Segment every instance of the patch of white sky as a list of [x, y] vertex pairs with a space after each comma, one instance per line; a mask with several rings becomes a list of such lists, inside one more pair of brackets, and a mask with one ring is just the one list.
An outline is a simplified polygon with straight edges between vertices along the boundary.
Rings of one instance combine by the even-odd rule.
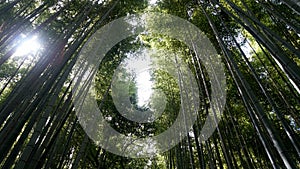
[[152, 88], [153, 84], [153, 82], [151, 76], [151, 60], [149, 51], [146, 49], [144, 49], [140, 52], [134, 53], [132, 54], [128, 54], [128, 58], [125, 61], [125, 68], [130, 72], [136, 75], [136, 80], [135, 78], [137, 90], [137, 98], [138, 100], [137, 105], [141, 107], [144, 106], [148, 105], [150, 99], [153, 92]]
[[155, 5], [157, 2], [157, 0], [149, 0], [149, 4], [151, 5]]
[[242, 43], [243, 41], [247, 42], [242, 45], [241, 44], [241, 48], [247, 57], [251, 62], [252, 58], [252, 49], [247, 38], [245, 37], [244, 36], [241, 32], [239, 32], [236, 38], [236, 39], [238, 43]]
[[14, 52], [13, 56], [25, 56], [31, 54], [33, 55], [37, 53], [41, 48], [41, 44], [39, 40], [38, 41], [38, 36], [36, 35], [29, 37], [28, 38], [25, 34], [21, 34], [20, 37], [20, 43], [17, 48], [15, 54]]

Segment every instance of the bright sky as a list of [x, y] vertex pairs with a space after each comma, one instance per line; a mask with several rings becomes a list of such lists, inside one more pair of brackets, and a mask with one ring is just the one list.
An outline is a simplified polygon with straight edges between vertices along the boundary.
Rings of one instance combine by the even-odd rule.
[[156, 0], [149, 0], [149, 4], [153, 5], [154, 4], [158, 1]]
[[149, 72], [150, 71], [145, 70], [145, 71], [139, 73], [137, 77], [137, 84], [138, 92], [137, 90], [138, 100], [138, 106], [142, 106], [147, 104], [148, 103], [150, 98], [153, 91], [152, 90], [152, 85], [151, 76]]
[[139, 53], [139, 56], [135, 56], [134, 58], [130, 58], [126, 60], [126, 64], [127, 64], [126, 68], [136, 74], [137, 90], [138, 101], [137, 105], [142, 107], [148, 103], [152, 93], [153, 92], [152, 87], [153, 83], [151, 80], [151, 76], [149, 71], [151, 67], [151, 61], [150, 56], [146, 53], [148, 53], [147, 50], [145, 50], [141, 52], [143, 53]]
[[26, 39], [25, 41], [26, 37], [23, 33], [21, 36], [21, 38], [24, 39], [24, 40], [18, 47], [15, 53], [14, 52], [14, 56], [22, 56], [32, 53], [30, 54], [35, 54], [41, 47], [40, 42], [38, 40], [38, 36], [34, 36], [27, 38], [27, 41]]
[[[251, 62], [252, 58], [252, 53], [251, 55], [252, 50], [249, 43], [245, 43], [245, 44], [241, 46], [241, 48], [247, 57], [247, 59], [248, 57]], [[237, 42], [239, 43], [243, 42], [243, 41], [245, 38], [242, 33], [239, 32], [237, 37], [236, 38]]]

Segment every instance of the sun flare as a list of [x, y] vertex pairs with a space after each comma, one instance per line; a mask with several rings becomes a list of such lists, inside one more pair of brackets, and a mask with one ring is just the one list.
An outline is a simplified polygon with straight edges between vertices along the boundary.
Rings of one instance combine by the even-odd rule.
[[30, 54], [34, 55], [35, 54], [38, 52], [41, 47], [41, 45], [39, 41], [38, 42], [38, 37], [37, 35], [33, 36], [30, 38], [26, 38], [25, 34], [24, 36], [23, 34], [22, 37], [24, 40], [18, 47], [15, 53], [13, 54], [16, 56], [24, 56]]

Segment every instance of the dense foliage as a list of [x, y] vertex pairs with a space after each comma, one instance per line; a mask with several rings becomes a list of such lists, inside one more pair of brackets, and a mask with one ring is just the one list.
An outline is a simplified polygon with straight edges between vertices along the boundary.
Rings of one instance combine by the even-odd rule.
[[[64, 0], [1, 0], [0, 5], [0, 168], [181, 168], [300, 168], [300, 17], [299, 4], [292, 0], [256, 0], [159, 0], [154, 5], [145, 0], [76, 0], [72, 1]], [[214, 134], [207, 141], [201, 141], [199, 134], [205, 121], [211, 101], [211, 86], [207, 71], [197, 53], [178, 40], [156, 34], [143, 34], [125, 39], [113, 47], [106, 55], [99, 68], [95, 79], [96, 99], [100, 110], [114, 129], [123, 134], [142, 138], [160, 134], [174, 123], [181, 105], [180, 87], [177, 81], [164, 71], [149, 68], [153, 83], [152, 87], [162, 92], [153, 94], [148, 104], [139, 105], [138, 88], [138, 75], [126, 70], [126, 64], [122, 69], [124, 73], [120, 80], [129, 81], [129, 90], [130, 100], [134, 108], [140, 111], [147, 111], [154, 105], [166, 104], [165, 109], [157, 121], [150, 123], [139, 123], [128, 120], [119, 113], [114, 104], [111, 89], [111, 82], [116, 68], [127, 60], [139, 60], [139, 54], [149, 50], [173, 51], [188, 65], [197, 81], [200, 93], [200, 102], [196, 122], [180, 143], [168, 151], [150, 158], [129, 158], [116, 155], [107, 151], [92, 141], [81, 127], [76, 116], [73, 101], [72, 84], [75, 75], [80, 68], [74, 66], [80, 51], [89, 38], [102, 26], [120, 17], [136, 13], [150, 11], [168, 13], [185, 19], [197, 26], [211, 41], [225, 65], [227, 99], [224, 114]], [[31, 42], [25, 48], [35, 45], [29, 40], [36, 36], [40, 43], [38, 50], [33, 49], [26, 52], [18, 52], [25, 41]], [[153, 56], [160, 65], [170, 56], [165, 53], [158, 53]], [[159, 100], [163, 96], [167, 97], [166, 102]], [[155, 26], [155, 18], [153, 18], [151, 25]], [[168, 69], [171, 65], [162, 65]]]

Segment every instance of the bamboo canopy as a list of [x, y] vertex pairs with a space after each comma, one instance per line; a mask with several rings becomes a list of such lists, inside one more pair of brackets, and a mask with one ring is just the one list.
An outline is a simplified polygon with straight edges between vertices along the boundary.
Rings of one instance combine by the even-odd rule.
[[[293, 169], [300, 168], [300, 3], [295, 0], [162, 0], [155, 1], [95, 0], [48, 0], [44, 1], [32, 0], [0, 0], [0, 168], [166, 168], [170, 169], [223, 168], [284, 168]], [[90, 67], [80, 62], [80, 52], [95, 32], [116, 19], [133, 14], [153, 11], [165, 13], [179, 17], [193, 24], [205, 34], [214, 46], [224, 66], [226, 81], [226, 103], [222, 117], [215, 113], [213, 119], [221, 118], [213, 134], [206, 140], [201, 139], [201, 132], [211, 108], [212, 79], [208, 76], [209, 71], [197, 50], [188, 47], [183, 43], [162, 35], [146, 33], [122, 41], [113, 47], [105, 56], [98, 69], [89, 76], [90, 80], [95, 76], [95, 98], [99, 109], [108, 120], [112, 127], [121, 133], [143, 138], [158, 135], [171, 126], [177, 116], [183, 96], [178, 92], [186, 89], [163, 71], [153, 71], [152, 77], [155, 87], [161, 89], [167, 98], [165, 110], [158, 122], [148, 123], [133, 122], [121, 116], [113, 103], [112, 84], [112, 77], [116, 68], [136, 51], [151, 48], [155, 48], [176, 53], [183, 53], [179, 56], [187, 64], [198, 86], [200, 103], [195, 114], [197, 120], [176, 145], [169, 150], [155, 156], [144, 158], [133, 158], [117, 155], [100, 146], [91, 139], [78, 119], [74, 104], [74, 92], [76, 88], [76, 75], [87, 71]], [[149, 109], [137, 105], [137, 89], [133, 83], [130, 87], [131, 103], [141, 112]], [[196, 42], [190, 36], [186, 38], [195, 48]], [[166, 57], [160, 56], [157, 61], [161, 64]], [[109, 139], [110, 135], [99, 134], [101, 138]], [[184, 71], [177, 69], [180, 78]], [[153, 18], [153, 25], [158, 22]], [[217, 86], [223, 82], [217, 81]], [[161, 101], [152, 101], [157, 104]]]

